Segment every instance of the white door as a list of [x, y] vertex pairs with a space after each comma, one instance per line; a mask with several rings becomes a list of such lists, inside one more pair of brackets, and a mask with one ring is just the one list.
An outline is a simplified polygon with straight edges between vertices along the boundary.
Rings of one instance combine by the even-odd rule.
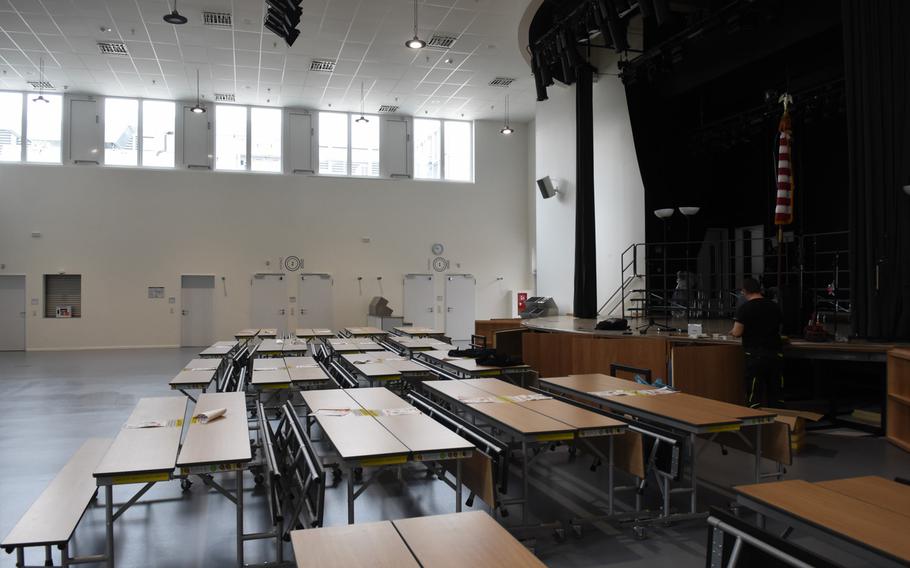
[[436, 319], [434, 311], [435, 289], [434, 280], [432, 274], [407, 274], [404, 279], [403, 300], [403, 320], [414, 326], [421, 327], [436, 328]]
[[333, 280], [329, 274], [301, 274], [298, 287], [298, 328], [321, 328], [334, 329], [333, 304]]
[[451, 275], [446, 275], [445, 291], [446, 295], [446, 316], [445, 329], [446, 335], [454, 340], [469, 340], [475, 329], [475, 278], [471, 275]]
[[25, 276], [0, 276], [0, 351], [25, 351], [26, 294], [25, 289]]
[[181, 280], [181, 345], [188, 347], [203, 347], [211, 345], [215, 341], [214, 332], [214, 300], [215, 278], [210, 275], [182, 275]]
[[253, 328], [276, 328], [280, 337], [287, 333], [287, 285], [284, 274], [254, 274], [252, 281], [251, 324]]

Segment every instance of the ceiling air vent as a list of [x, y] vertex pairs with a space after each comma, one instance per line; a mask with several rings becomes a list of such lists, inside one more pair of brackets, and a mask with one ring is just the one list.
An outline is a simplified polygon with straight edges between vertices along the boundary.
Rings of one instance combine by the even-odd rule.
[[231, 93], [214, 93], [214, 98], [215, 102], [235, 102], [235, 94]]
[[439, 49], [450, 49], [457, 39], [455, 35], [437, 33], [432, 36], [427, 43], [427, 47]]
[[379, 108], [378, 112], [381, 113], [394, 113], [398, 111], [399, 107], [398, 105], [381, 105]]
[[32, 88], [36, 89], [51, 90], [56, 88], [48, 81], [26, 81]]
[[488, 83], [490, 86], [499, 87], [509, 87], [515, 80], [514, 78], [502, 77], [497, 77]]
[[110, 55], [129, 56], [126, 45], [122, 42], [99, 42], [98, 46], [102, 54]]
[[333, 72], [336, 64], [335, 61], [331, 60], [313, 59], [311, 63], [310, 70], [317, 72]]
[[208, 26], [224, 28], [232, 28], [232, 14], [228, 12], [202, 11], [203, 21], [203, 25]]

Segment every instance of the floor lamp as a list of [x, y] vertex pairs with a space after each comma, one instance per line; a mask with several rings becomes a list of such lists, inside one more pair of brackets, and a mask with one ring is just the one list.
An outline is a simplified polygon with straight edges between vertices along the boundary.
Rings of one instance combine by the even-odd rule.
[[653, 211], [654, 215], [660, 219], [663, 225], [663, 293], [665, 320], [664, 325], [658, 324], [654, 321], [653, 315], [649, 315], [649, 323], [639, 329], [640, 334], [645, 334], [650, 327], [657, 327], [658, 329], [671, 330], [669, 323], [669, 303], [667, 281], [667, 241], [668, 221], [675, 211], [673, 208], [658, 209]]
[[689, 248], [691, 239], [690, 234], [690, 219], [700, 211], [700, 207], [691, 207], [679, 207], [679, 212], [686, 217], [686, 244], [685, 248], [686, 258], [686, 316], [687, 322], [690, 320], [691, 286], [690, 274], [691, 276], [690, 265], [690, 252]]

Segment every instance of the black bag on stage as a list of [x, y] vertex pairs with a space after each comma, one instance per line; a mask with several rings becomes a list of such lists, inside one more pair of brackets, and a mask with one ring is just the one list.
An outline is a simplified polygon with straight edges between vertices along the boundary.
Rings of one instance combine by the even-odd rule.
[[622, 318], [608, 318], [597, 323], [594, 329], [601, 330], [613, 330], [624, 331], [628, 329], [628, 323], [626, 319]]

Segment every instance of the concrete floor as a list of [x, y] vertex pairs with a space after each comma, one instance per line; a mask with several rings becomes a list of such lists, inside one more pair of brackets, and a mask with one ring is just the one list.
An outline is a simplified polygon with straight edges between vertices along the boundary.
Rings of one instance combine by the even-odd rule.
[[[141, 396], [168, 396], [167, 382], [196, 353], [195, 349], [166, 349], [28, 353], [0, 353], [0, 456], [0, 536], [4, 536], [86, 437], [113, 437]], [[163, 567], [230, 566], [234, 561], [234, 506], [222, 496], [196, 483], [188, 494], [182, 494], [177, 481], [157, 485], [142, 499], [145, 503], [128, 510], [116, 523], [117, 564], [126, 567]], [[704, 566], [706, 530], [702, 521], [652, 529], [645, 540], [636, 540], [628, 528], [616, 528], [603, 524], [586, 527], [581, 538], [571, 536], [562, 543], [548, 536], [537, 539], [533, 550], [551, 567], [621, 566], [682, 568]], [[842, 437], [816, 433], [807, 436], [807, 449], [788, 470], [787, 478], [819, 480], [867, 474], [910, 476], [910, 456], [877, 437]], [[572, 461], [564, 451], [542, 453], [532, 467], [533, 515], [543, 520], [597, 512], [605, 497], [605, 471], [590, 472], [587, 456]], [[405, 473], [405, 486], [388, 474], [356, 501], [357, 522], [453, 512], [453, 493], [449, 488], [414, 471]], [[716, 446], [704, 452], [699, 472], [719, 486], [750, 482], [750, 458], [733, 450], [724, 457]], [[104, 508], [89, 509], [74, 538], [74, 553], [90, 554], [103, 551]], [[266, 511], [265, 501], [256, 489], [246, 492], [246, 530], [265, 529]], [[327, 491], [326, 526], [339, 525], [346, 521], [344, 484]], [[247, 562], [271, 560], [272, 548], [261, 542], [246, 545]], [[730, 497], [705, 488], [699, 492], [699, 503], [726, 506]], [[793, 541], [830, 553], [829, 545], [795, 533]], [[130, 497], [129, 488], [117, 488], [114, 499], [119, 503]], [[838, 552], [837, 559], [849, 567], [863, 564]], [[14, 566], [13, 557], [0, 551], [0, 566]], [[29, 556], [31, 563], [43, 564], [42, 555]], [[474, 509], [485, 506], [477, 499]]]

